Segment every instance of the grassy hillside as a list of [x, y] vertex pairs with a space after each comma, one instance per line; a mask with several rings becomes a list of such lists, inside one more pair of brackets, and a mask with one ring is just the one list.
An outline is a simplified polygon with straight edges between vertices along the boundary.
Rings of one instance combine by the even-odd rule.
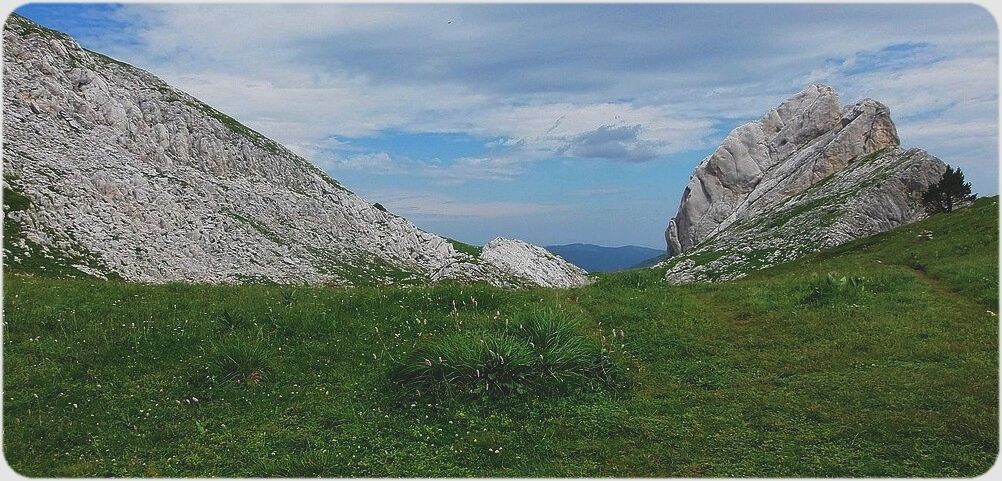
[[[144, 285], [11, 274], [4, 277], [4, 450], [11, 467], [30, 476], [377, 476], [382, 475], [605, 476], [971, 476], [987, 470], [998, 451], [998, 204], [994, 197], [972, 207], [728, 283], [668, 286], [654, 269], [602, 275], [596, 284], [577, 290], [501, 290], [480, 285], [345, 290], [267, 286]], [[621, 382], [568, 382], [516, 391], [436, 391], [394, 382], [393, 371], [418, 351], [434, 352], [456, 336], [481, 339], [543, 314], [547, 309], [575, 319], [579, 343], [598, 346]], [[513, 364], [504, 362], [492, 372], [504, 374]]]

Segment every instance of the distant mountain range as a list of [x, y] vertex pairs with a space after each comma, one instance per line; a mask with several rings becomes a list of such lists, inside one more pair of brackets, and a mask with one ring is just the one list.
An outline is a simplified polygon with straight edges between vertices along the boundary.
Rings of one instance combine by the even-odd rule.
[[610, 247], [579, 243], [574, 244], [545, 246], [546, 249], [568, 261], [589, 272], [610, 272], [623, 270], [635, 267], [651, 259], [665, 254], [664, 250], [655, 249], [631, 245], [618, 247]]

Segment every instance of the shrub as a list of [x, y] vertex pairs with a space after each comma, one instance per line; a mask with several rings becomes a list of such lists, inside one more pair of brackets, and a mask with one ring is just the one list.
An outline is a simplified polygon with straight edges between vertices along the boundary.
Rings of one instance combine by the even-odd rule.
[[833, 273], [829, 273], [819, 281], [814, 282], [808, 295], [804, 300], [804, 304], [817, 305], [832, 305], [838, 303], [858, 302], [865, 291], [865, 279], [861, 277], [851, 277], [843, 276], [839, 277]]
[[227, 382], [241, 382], [249, 384], [257, 384], [264, 381], [268, 371], [270, 355], [260, 338], [252, 341], [242, 337], [230, 336], [221, 343], [215, 345], [210, 359], [210, 368], [220, 381]]
[[545, 390], [583, 384], [592, 385], [607, 385], [612, 383], [614, 370], [610, 359], [595, 342], [581, 334], [578, 323], [571, 318], [551, 311], [544, 311], [535, 314], [523, 322], [491, 330], [459, 332], [420, 347], [391, 370], [390, 376], [394, 382], [426, 392], [441, 393], [455, 392], [496, 396], [511, 394], [523, 394], [533, 390]]

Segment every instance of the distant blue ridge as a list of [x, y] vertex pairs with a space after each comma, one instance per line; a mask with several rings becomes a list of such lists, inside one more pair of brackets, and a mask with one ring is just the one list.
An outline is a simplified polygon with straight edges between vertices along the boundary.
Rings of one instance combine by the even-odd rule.
[[589, 272], [611, 272], [633, 268], [651, 259], [665, 254], [664, 250], [650, 248], [631, 245], [618, 247], [609, 247], [590, 244], [574, 243], [576, 244], [545, 246], [547, 250], [557, 255]]

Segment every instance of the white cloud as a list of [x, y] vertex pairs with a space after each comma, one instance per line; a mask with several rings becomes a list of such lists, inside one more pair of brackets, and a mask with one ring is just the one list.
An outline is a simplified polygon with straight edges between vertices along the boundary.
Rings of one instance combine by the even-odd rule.
[[[505, 107], [489, 110], [481, 124], [490, 126], [509, 139], [523, 151], [540, 155], [561, 155], [609, 158], [613, 160], [644, 160], [705, 146], [707, 137], [712, 134], [712, 120], [704, 118], [688, 119], [683, 115], [663, 107], [649, 106], [636, 106], [628, 102], [585, 104], [558, 103], [524, 106]], [[605, 144], [603, 149], [596, 145], [600, 141]], [[620, 133], [620, 138], [611, 138]], [[622, 148], [617, 153], [615, 146]]]
[[599, 187], [580, 189], [575, 190], [571, 194], [576, 196], [585, 197], [594, 197], [618, 195], [625, 193], [633, 192], [635, 189], [623, 187], [624, 186], [599, 186]]
[[339, 170], [337, 169], [364, 171], [368, 173], [382, 174], [399, 173], [403, 172], [403, 166], [396, 162], [386, 152], [380, 152], [376, 153], [371, 153], [359, 154], [348, 156], [339, 156], [319, 162], [320, 167], [326, 170]]
[[[95, 40], [97, 48], [144, 67], [315, 161], [339, 168], [371, 167], [384, 172], [404, 171], [445, 179], [510, 179], [527, 171], [527, 163], [550, 157], [598, 157], [632, 161], [666, 158], [684, 151], [708, 147], [725, 135], [714, 126], [754, 118], [812, 81], [824, 81], [841, 89], [847, 102], [868, 95], [890, 105], [906, 145], [922, 147], [966, 169], [996, 170], [997, 33], [991, 16], [976, 6], [815, 5], [757, 6], [602, 6], [408, 5], [127, 5], [120, 12], [136, 24], [134, 43]], [[356, 157], [328, 159], [332, 136], [368, 136], [387, 131], [467, 133], [487, 141], [498, 138], [489, 155], [442, 162], [396, 158]], [[923, 46], [907, 55], [883, 50], [901, 44]], [[952, 124], [972, 128], [943, 133]], [[994, 183], [984, 182], [981, 190], [995, 191]]]
[[984, 193], [996, 193], [998, 188], [998, 92], [998, 63], [996, 55], [953, 58], [929, 64], [900, 69], [893, 72], [871, 72], [840, 79], [850, 94], [875, 98], [890, 106], [904, 147], [920, 147], [947, 162], [975, 175], [970, 176], [975, 190]]
[[398, 175], [419, 176], [437, 179], [441, 183], [450, 183], [471, 180], [511, 180], [524, 172], [525, 160], [507, 155], [502, 155], [487, 157], [465, 157], [457, 159], [448, 164], [438, 160], [425, 160], [394, 157], [385, 152], [354, 154], [330, 154], [325, 152], [318, 155], [321, 160], [315, 162], [318, 166], [336, 176], [337, 171], [342, 170], [362, 171], [368, 174], [383, 175]]
[[368, 192], [366, 197], [377, 201], [393, 212], [406, 217], [439, 218], [473, 218], [488, 219], [512, 217], [533, 216], [569, 211], [569, 206], [557, 204], [503, 201], [472, 202], [450, 197], [440, 193], [409, 191]]

